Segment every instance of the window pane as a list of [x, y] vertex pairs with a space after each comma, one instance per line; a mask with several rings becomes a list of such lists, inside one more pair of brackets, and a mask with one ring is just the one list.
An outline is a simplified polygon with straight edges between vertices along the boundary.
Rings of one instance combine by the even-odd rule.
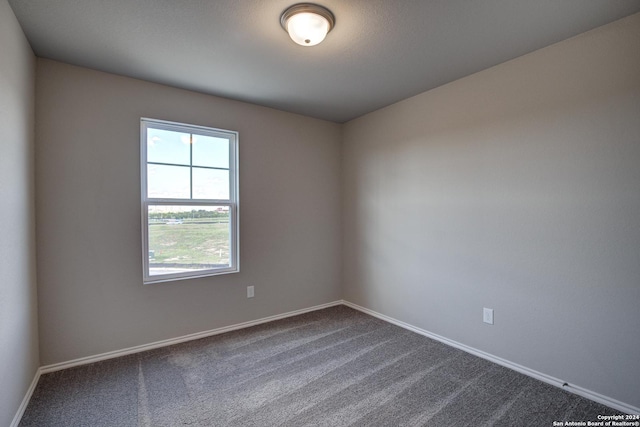
[[149, 276], [224, 268], [230, 266], [230, 245], [231, 233], [229, 211], [229, 206], [166, 206], [150, 205], [148, 209]]
[[151, 128], [147, 128], [147, 162], [153, 162], [190, 165], [190, 134]]
[[209, 169], [199, 168], [193, 167], [193, 199], [210, 199], [229, 200], [229, 170]]
[[222, 168], [229, 168], [229, 140], [224, 138], [212, 137], [200, 135], [193, 135], [193, 166], [202, 166]]
[[179, 198], [190, 199], [190, 167], [158, 165], [147, 165], [147, 186], [149, 198]]

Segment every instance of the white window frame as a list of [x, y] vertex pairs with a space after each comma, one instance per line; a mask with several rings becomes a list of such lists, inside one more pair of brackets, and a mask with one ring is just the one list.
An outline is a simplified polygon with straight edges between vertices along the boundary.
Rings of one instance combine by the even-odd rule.
[[[140, 141], [141, 151], [141, 205], [142, 227], [143, 283], [147, 284], [219, 275], [239, 272], [239, 191], [238, 132], [175, 122], [146, 118], [142, 117], [140, 121], [141, 127]], [[188, 133], [229, 139], [229, 199], [199, 199], [149, 198], [147, 190], [147, 128], [149, 128]], [[230, 247], [229, 253], [230, 263], [229, 267], [156, 275], [151, 276], [149, 272], [148, 221], [148, 208], [151, 205], [215, 206], [229, 206], [230, 234]], [[188, 167], [193, 168], [193, 163]]]

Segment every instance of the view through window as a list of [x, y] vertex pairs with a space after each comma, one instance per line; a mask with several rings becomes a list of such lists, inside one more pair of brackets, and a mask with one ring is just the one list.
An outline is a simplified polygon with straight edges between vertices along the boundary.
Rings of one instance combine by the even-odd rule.
[[141, 119], [141, 159], [144, 282], [148, 283], [234, 272], [238, 271], [238, 251], [237, 132], [149, 119]]

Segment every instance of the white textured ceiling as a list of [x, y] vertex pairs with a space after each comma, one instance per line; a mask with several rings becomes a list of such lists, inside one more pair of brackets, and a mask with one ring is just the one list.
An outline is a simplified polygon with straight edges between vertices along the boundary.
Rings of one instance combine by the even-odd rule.
[[280, 13], [296, 1], [284, 0], [8, 0], [35, 52], [39, 56], [95, 69], [258, 104], [338, 122], [343, 122], [403, 99], [640, 11], [640, 0], [324, 0], [317, 2], [333, 11], [337, 24], [323, 43], [312, 48], [295, 45], [279, 25]]

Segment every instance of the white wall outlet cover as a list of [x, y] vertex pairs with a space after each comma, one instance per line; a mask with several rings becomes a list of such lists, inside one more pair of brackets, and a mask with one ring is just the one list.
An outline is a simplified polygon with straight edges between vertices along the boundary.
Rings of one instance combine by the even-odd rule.
[[487, 308], [483, 308], [483, 322], [489, 324], [493, 325], [494, 323], [494, 310], [492, 309]]
[[254, 286], [248, 286], [247, 289], [247, 298], [253, 298], [254, 296]]

